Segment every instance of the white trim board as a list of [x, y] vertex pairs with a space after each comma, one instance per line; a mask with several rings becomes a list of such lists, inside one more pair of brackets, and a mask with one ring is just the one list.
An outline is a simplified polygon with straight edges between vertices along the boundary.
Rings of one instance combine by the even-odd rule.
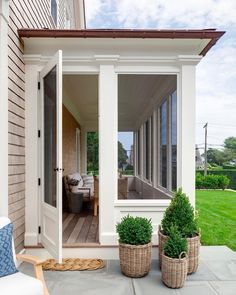
[[8, 73], [8, 29], [9, 7], [9, 2], [4, 0], [0, 0], [0, 55], [0, 87], [1, 91], [0, 100], [0, 109], [1, 113], [0, 118], [0, 136], [1, 140], [0, 153], [0, 205], [0, 216], [8, 216], [8, 161]]

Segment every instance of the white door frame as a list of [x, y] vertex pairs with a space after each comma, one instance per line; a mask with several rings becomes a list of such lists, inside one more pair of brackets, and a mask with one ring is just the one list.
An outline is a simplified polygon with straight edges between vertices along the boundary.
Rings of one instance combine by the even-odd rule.
[[[49, 253], [60, 262], [62, 261], [62, 52], [60, 49], [55, 55], [40, 72], [40, 88], [41, 107], [39, 111], [41, 112], [40, 116], [41, 120], [41, 145], [40, 143], [41, 151], [41, 155], [39, 164], [39, 168], [41, 168], [41, 206], [38, 207], [41, 209], [41, 241], [44, 246]], [[56, 207], [54, 207], [45, 202], [44, 201], [44, 88], [43, 79], [56, 65], [56, 86], [57, 106], [56, 104], [57, 112], [56, 121], [57, 139], [56, 138], [57, 159], [56, 160], [57, 164], [55, 168], [57, 170], [56, 175]]]

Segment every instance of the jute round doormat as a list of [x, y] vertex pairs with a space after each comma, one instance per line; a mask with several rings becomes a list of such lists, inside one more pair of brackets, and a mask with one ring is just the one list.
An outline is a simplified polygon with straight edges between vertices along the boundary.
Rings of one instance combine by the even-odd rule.
[[62, 264], [56, 263], [58, 262], [54, 259], [49, 259], [44, 262], [42, 266], [43, 270], [62, 271], [72, 271], [95, 270], [100, 269], [105, 267], [105, 262], [101, 259], [90, 259], [70, 258], [64, 258]]

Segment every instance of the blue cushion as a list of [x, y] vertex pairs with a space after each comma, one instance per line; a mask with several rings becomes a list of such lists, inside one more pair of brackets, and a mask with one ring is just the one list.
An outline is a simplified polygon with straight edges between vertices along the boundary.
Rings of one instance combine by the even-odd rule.
[[10, 223], [0, 229], [0, 277], [1, 277], [13, 274], [17, 272], [13, 256], [12, 247], [13, 223]]

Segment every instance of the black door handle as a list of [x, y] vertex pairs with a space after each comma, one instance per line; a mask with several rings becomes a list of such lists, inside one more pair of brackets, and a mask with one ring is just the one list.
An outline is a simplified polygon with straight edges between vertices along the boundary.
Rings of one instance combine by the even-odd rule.
[[59, 171], [59, 168], [54, 168], [54, 171]]

